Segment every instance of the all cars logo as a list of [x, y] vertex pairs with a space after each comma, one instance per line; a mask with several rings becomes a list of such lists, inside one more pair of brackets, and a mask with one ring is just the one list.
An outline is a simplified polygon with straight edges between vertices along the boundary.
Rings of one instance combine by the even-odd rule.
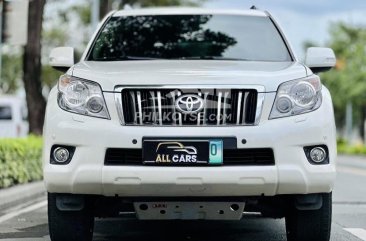
[[[157, 153], [155, 161], [157, 163], [196, 163], [197, 161], [197, 153], [198, 153], [196, 148], [192, 146], [184, 146], [182, 143], [178, 142], [162, 142], [157, 146], [156, 153]], [[161, 154], [162, 149], [163, 150], [165, 149], [170, 153], [174, 153], [172, 154]]]

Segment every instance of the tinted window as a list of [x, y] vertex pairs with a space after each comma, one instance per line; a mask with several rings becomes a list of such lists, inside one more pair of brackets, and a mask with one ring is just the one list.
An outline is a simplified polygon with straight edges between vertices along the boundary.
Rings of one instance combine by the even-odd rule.
[[10, 106], [0, 106], [0, 120], [12, 120], [12, 110]]
[[225, 59], [259, 61], [291, 61], [291, 57], [285, 44], [277, 29], [268, 17], [245, 16], [229, 15], [158, 15], [156, 16], [130, 16], [114, 17], [109, 20], [95, 42], [89, 56], [88, 60], [101, 61], [111, 61], [149, 59]]

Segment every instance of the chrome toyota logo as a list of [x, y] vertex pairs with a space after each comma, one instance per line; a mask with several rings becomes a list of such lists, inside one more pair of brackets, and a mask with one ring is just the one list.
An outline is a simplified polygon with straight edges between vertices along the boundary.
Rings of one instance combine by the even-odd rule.
[[186, 94], [177, 98], [176, 102], [175, 103], [176, 109], [180, 112], [184, 113], [185, 114], [192, 114], [200, 112], [203, 108], [204, 107], [204, 103], [203, 99], [199, 96], [194, 94]]

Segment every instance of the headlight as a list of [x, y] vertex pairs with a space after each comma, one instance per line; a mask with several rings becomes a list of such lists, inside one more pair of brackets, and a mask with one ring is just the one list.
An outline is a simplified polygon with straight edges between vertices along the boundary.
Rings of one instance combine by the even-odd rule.
[[319, 77], [315, 75], [303, 79], [297, 80], [287, 82], [280, 85], [278, 90], [274, 104], [270, 115], [270, 119], [291, 116], [305, 113], [313, 111], [319, 108], [321, 104], [322, 100], [321, 89], [322, 85]]
[[96, 117], [108, 119], [110, 118], [103, 95], [101, 88], [97, 83], [81, 79], [67, 75], [62, 75], [59, 80], [58, 87], [59, 90], [58, 103], [61, 109], [74, 113]]

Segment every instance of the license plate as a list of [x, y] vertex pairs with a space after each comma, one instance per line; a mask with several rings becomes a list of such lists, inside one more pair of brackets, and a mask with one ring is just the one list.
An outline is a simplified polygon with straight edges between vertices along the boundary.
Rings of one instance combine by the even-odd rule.
[[222, 140], [145, 140], [143, 143], [143, 163], [147, 165], [161, 165], [172, 166], [179, 165], [183, 166], [208, 165], [222, 165], [223, 161], [223, 144]]

